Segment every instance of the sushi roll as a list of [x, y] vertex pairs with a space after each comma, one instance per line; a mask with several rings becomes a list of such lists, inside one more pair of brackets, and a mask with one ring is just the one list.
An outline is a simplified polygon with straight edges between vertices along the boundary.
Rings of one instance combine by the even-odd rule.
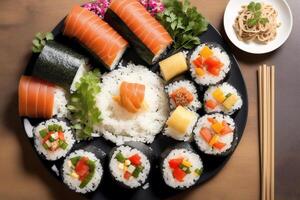
[[88, 59], [82, 55], [77, 53], [65, 46], [57, 43], [53, 41], [48, 41], [42, 51], [38, 57], [33, 69], [32, 75], [48, 81], [63, 87], [74, 92], [75, 88], [75, 83], [79, 81], [82, 76], [88, 69], [87, 63]]
[[132, 189], [137, 188], [143, 186], [146, 182], [148, 178], [150, 172], [151, 166], [151, 151], [148, 146], [141, 143], [134, 142], [130, 142], [118, 147], [114, 148], [111, 152], [109, 167], [112, 177], [119, 185]]
[[173, 138], [173, 139], [183, 141], [188, 141], [191, 139], [193, 127], [194, 127], [197, 121], [198, 115], [197, 113], [189, 110], [181, 106], [178, 106], [171, 114], [166, 123], [166, 126], [164, 130], [163, 134]]
[[201, 108], [201, 104], [198, 98], [198, 96], [197, 91], [195, 86], [191, 81], [187, 80], [182, 80], [180, 81], [176, 81], [166, 86], [166, 92], [168, 95], [171, 109], [175, 109], [178, 106], [182, 106], [194, 111], [195, 111]]
[[190, 68], [191, 74], [195, 81], [199, 84], [204, 86], [213, 85], [218, 83], [225, 79], [226, 75], [230, 70], [230, 59], [228, 55], [222, 48], [220, 45], [212, 43], [205, 43], [198, 46], [194, 51], [191, 56], [190, 61]]
[[65, 20], [65, 26], [63, 32], [64, 35], [72, 38], [76, 38], [82, 45], [88, 49], [97, 56], [102, 63], [110, 70], [114, 69], [116, 67], [125, 51], [128, 46], [128, 44], [117, 32], [98, 16], [94, 13], [86, 9], [79, 6], [80, 5], [75, 5], [70, 12]]
[[205, 109], [207, 113], [222, 112], [230, 115], [241, 108], [243, 103], [241, 97], [237, 91], [233, 86], [226, 82], [225, 83], [218, 85], [209, 87], [205, 93], [204, 95]]
[[233, 119], [229, 116], [217, 113], [213, 114], [206, 115], [202, 117], [198, 120], [197, 124], [193, 132], [194, 134], [194, 139], [199, 149], [203, 152], [207, 154], [214, 155], [227, 155], [236, 145], [237, 138], [235, 134], [235, 124]]
[[141, 5], [139, 1], [133, 0], [112, 0], [108, 9], [105, 14], [104, 19], [126, 39], [144, 61], [145, 61], [149, 64], [152, 64], [159, 60], [166, 52], [169, 46], [172, 44], [173, 40], [169, 34], [159, 22]]
[[66, 124], [66, 122], [55, 119], [51, 119], [41, 123], [36, 127], [33, 130], [34, 134], [34, 142], [37, 152], [41, 155], [46, 159], [52, 161], [57, 160], [65, 156], [70, 150], [74, 144], [75, 142], [74, 136], [73, 136], [71, 128]]
[[71, 153], [64, 161], [62, 168], [62, 174], [64, 183], [71, 189], [79, 193], [86, 193], [91, 192], [96, 190], [100, 183], [103, 175], [103, 168], [100, 159], [96, 157], [94, 153], [88, 151], [82, 150], [77, 150]]
[[165, 81], [168, 81], [181, 74], [188, 70], [188, 66], [187, 64], [186, 57], [185, 53], [181, 52], [179, 52], [159, 62], [160, 70], [161, 74]]
[[66, 95], [63, 89], [58, 87], [53, 84], [35, 77], [27, 76], [23, 75], [20, 80], [19, 83], [18, 95], [19, 99], [19, 115], [23, 117], [38, 118], [49, 119], [54, 116], [61, 117], [66, 116], [68, 112], [66, 107], [67, 103]]
[[199, 155], [195, 153], [189, 145], [183, 144], [185, 145], [180, 145], [173, 148], [172, 150], [168, 150], [162, 154], [163, 156], [162, 162], [161, 166], [163, 179], [166, 185], [174, 189], [184, 189], [189, 188], [197, 183], [202, 174], [203, 170], [203, 164], [201, 159]]

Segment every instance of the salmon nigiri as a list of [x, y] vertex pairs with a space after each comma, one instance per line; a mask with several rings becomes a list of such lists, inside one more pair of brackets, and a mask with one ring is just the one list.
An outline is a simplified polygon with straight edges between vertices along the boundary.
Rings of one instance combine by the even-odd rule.
[[172, 45], [173, 40], [169, 34], [159, 22], [136, 0], [112, 0], [108, 10], [105, 15], [105, 20], [112, 26], [126, 39], [127, 39], [137, 52], [148, 64], [152, 64], [157, 61], [166, 50], [168, 46]]
[[119, 96], [115, 96], [113, 97], [115, 101], [116, 101], [128, 111], [132, 113], [136, 113], [137, 112], [142, 108], [144, 100], [145, 92], [145, 85], [136, 83], [130, 83], [123, 81], [120, 86], [120, 94]]
[[43, 80], [29, 76], [22, 76], [19, 83], [19, 116], [25, 116], [35, 118], [50, 118], [53, 116], [54, 104], [54, 100], [55, 86], [52, 84]]
[[68, 15], [65, 21], [65, 25], [63, 33], [65, 35], [72, 38], [76, 38], [81, 43], [95, 54], [104, 63], [107, 68], [112, 69], [117, 65], [128, 45], [127, 41], [126, 41], [111, 27], [98, 16], [94, 13], [86, 9], [79, 6], [80, 5], [75, 5]]

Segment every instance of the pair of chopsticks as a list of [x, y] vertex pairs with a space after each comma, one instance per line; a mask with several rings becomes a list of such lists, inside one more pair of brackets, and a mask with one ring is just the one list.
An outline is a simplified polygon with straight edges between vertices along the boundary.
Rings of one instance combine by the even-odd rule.
[[261, 179], [261, 200], [274, 200], [274, 164], [274, 148], [275, 142], [274, 125], [275, 105], [274, 107], [275, 101], [275, 66], [270, 66], [264, 65], [259, 67], [258, 75], [259, 101], [259, 121], [260, 143], [260, 157]]

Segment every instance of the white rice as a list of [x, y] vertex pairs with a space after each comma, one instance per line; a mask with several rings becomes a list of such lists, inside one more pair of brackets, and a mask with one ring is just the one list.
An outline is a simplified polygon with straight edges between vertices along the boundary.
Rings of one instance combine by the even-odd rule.
[[[134, 148], [127, 146], [119, 146], [115, 151], [112, 156], [109, 164], [109, 168], [111, 173], [116, 180], [126, 185], [131, 188], [135, 188], [143, 185], [147, 179], [147, 178], [149, 174], [151, 165], [150, 162], [146, 156], [140, 151]], [[124, 171], [118, 167], [119, 162], [115, 158], [115, 157], [120, 151], [123, 155], [123, 156], [127, 158], [137, 153], [141, 158], [141, 162], [143, 167], [144, 167], [143, 171], [139, 174], [138, 178], [130, 177], [131, 178], [127, 181], [124, 177]]]
[[[69, 155], [64, 161], [62, 170], [63, 172], [63, 180], [65, 184], [69, 186], [69, 188], [76, 191], [76, 192], [83, 193], [91, 192], [96, 190], [101, 181], [103, 173], [103, 169], [99, 159], [94, 155], [94, 153], [89, 152], [82, 150], [77, 150]], [[72, 170], [70, 165], [69, 164], [69, 160], [74, 157], [75, 157], [78, 156], [82, 157], [84, 156], [89, 158], [89, 160], [95, 161], [95, 172], [93, 177], [92, 178], [84, 188], [80, 188], [81, 181], [69, 175], [70, 174]]]
[[67, 94], [65, 90], [63, 88], [57, 87], [56, 86], [54, 93], [54, 101], [53, 112], [53, 116], [57, 116], [58, 118], [62, 118], [67, 117], [68, 113], [67, 104], [68, 103], [66, 94]]
[[[206, 43], [199, 45], [194, 51], [191, 56], [190, 61], [190, 68], [191, 74], [195, 81], [196, 82], [201, 85], [211, 85], [216, 84], [223, 80], [226, 76], [230, 69], [230, 59], [226, 52], [219, 47], [215, 45], [209, 43]], [[193, 63], [193, 61], [197, 58], [199, 53], [205, 45], [209, 46], [212, 50], [215, 57], [216, 57], [225, 65], [223, 65], [221, 70], [219, 76], [215, 76], [206, 71], [205, 75], [201, 77], [197, 75], [195, 70], [195, 66]]]
[[118, 64], [120, 61], [127, 48], [127, 46], [126, 46], [121, 50], [119, 51], [114, 60], [112, 64], [110, 65], [108, 69], [111, 70], [115, 69]]
[[[220, 154], [227, 151], [227, 150], [231, 148], [233, 140], [235, 139], [234, 136], [235, 125], [234, 121], [230, 116], [219, 114], [209, 114], [211, 115], [206, 115], [202, 117], [198, 120], [197, 124], [193, 132], [195, 141], [201, 151], [205, 152], [207, 154], [214, 154], [212, 155]], [[229, 126], [233, 131], [233, 132], [227, 134], [219, 137], [219, 141], [224, 143], [226, 144], [221, 150], [211, 147], [202, 137], [199, 133], [202, 128], [207, 128], [211, 129], [211, 124], [208, 120], [208, 118], [213, 118], [220, 122], [225, 121], [226, 121]]]
[[[199, 116], [196, 112], [190, 111], [193, 112], [194, 116], [193, 120], [190, 123], [185, 134], [182, 134], [170, 127], [166, 125], [166, 127], [164, 129], [163, 134], [167, 136], [171, 137], [176, 140], [185, 141], [190, 141], [192, 138], [192, 132], [195, 125]], [[172, 114], [171, 112], [170, 117]], [[180, 123], [179, 121], [178, 123]]]
[[201, 103], [199, 100], [196, 88], [194, 84], [191, 81], [187, 80], [179, 80], [181, 81], [176, 81], [166, 86], [166, 91], [169, 96], [169, 100], [171, 109], [177, 108], [176, 107], [176, 105], [174, 101], [170, 96], [174, 91], [182, 87], [186, 89], [193, 94], [194, 99], [193, 100], [188, 106], [185, 106], [191, 110], [195, 111], [201, 108]]
[[[200, 177], [195, 174], [194, 171], [196, 168], [203, 169], [203, 165], [200, 156], [195, 153], [189, 150], [183, 148], [181, 149], [176, 149], [171, 151], [168, 156], [164, 159], [163, 164], [163, 178], [166, 184], [169, 186], [173, 188], [186, 188], [190, 187], [196, 183], [196, 182]], [[192, 173], [188, 174], [184, 177], [184, 181], [180, 182], [176, 180], [173, 176], [172, 170], [169, 166], [169, 160], [179, 157], [182, 157], [186, 159], [190, 162], [192, 163], [191, 172]]]
[[71, 93], [75, 91], [76, 89], [76, 83], [80, 82], [81, 77], [88, 71], [89, 68], [84, 62], [79, 68], [77, 71], [72, 83], [70, 89]]
[[[41, 123], [36, 127], [33, 129], [34, 139], [34, 143], [38, 153], [43, 156], [48, 160], [53, 160], [51, 161], [57, 160], [63, 157], [70, 151], [73, 146], [75, 142], [75, 140], [73, 136], [71, 128], [64, 122], [56, 119], [50, 119], [46, 121]], [[56, 124], [61, 126], [63, 130], [64, 134], [65, 141], [68, 145], [66, 149], [65, 150], [60, 148], [54, 151], [49, 151], [44, 148], [41, 142], [42, 142], [43, 138], [41, 137], [39, 132], [44, 129], [50, 125], [52, 124]]]
[[222, 104], [218, 104], [214, 109], [207, 108], [205, 105], [205, 109], [207, 113], [222, 112], [229, 115], [233, 114], [233, 113], [241, 108], [243, 104], [242, 99], [237, 91], [233, 86], [226, 82], [223, 83], [215, 86], [213, 86], [209, 87], [205, 93], [204, 96], [204, 102], [206, 102], [208, 100], [213, 99], [214, 101], [214, 96], [213, 98], [212, 94], [217, 88], [219, 88], [224, 92], [225, 96], [230, 93], [233, 94], [237, 95], [238, 99], [238, 100], [232, 108], [233, 109], [227, 110]]
[[[95, 132], [102, 133], [105, 138], [119, 145], [129, 141], [137, 141], [147, 143], [153, 142], [155, 135], [159, 133], [163, 126], [168, 116], [169, 112], [168, 99], [166, 94], [164, 91], [164, 85], [162, 79], [154, 73], [150, 71], [145, 67], [140, 65], [128, 64], [128, 67], [120, 66], [120, 68], [102, 76], [101, 93], [97, 96], [96, 101], [98, 107], [101, 112], [102, 123], [94, 127]], [[116, 102], [114, 101], [112, 97], [119, 94], [119, 88], [122, 81], [144, 84], [146, 86], [144, 99], [148, 106], [148, 110], [135, 113], [130, 113]]]

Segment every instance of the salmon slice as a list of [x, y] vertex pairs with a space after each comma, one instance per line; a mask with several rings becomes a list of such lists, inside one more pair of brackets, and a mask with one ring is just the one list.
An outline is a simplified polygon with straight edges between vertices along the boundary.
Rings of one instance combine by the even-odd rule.
[[150, 15], [144, 7], [136, 0], [112, 0], [109, 8], [118, 16], [137, 37], [141, 40], [154, 55], [158, 54], [169, 46], [173, 41], [170, 35], [158, 21]]
[[116, 96], [112, 98], [116, 101], [128, 111], [134, 113], [138, 112], [139, 110], [142, 106], [144, 100], [145, 92], [145, 85], [140, 84], [136, 83], [130, 83], [123, 81], [120, 86], [120, 96]]
[[124, 53], [125, 49], [127, 48], [128, 44], [116, 31], [94, 13], [86, 9], [79, 6], [80, 5], [75, 5], [70, 12], [68, 16], [65, 21], [65, 25], [63, 33], [65, 35], [72, 38], [76, 38], [85, 46], [101, 59], [101, 60], [108, 68], [112, 68], [114, 63], [116, 63], [116, 60], [120, 58], [120, 54]]
[[40, 79], [28, 76], [22, 76], [19, 83], [19, 116], [26, 116], [34, 118], [51, 118], [52, 116], [54, 104], [54, 89], [55, 89], [54, 85]]

